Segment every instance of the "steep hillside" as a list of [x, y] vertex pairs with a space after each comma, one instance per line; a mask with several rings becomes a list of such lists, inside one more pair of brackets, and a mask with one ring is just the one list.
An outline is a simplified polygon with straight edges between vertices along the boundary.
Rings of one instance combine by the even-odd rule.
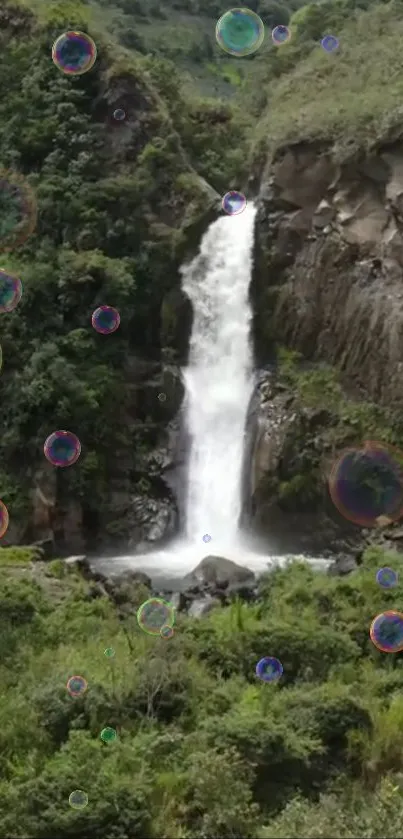
[[[192, 225], [205, 217], [228, 181], [235, 160], [242, 158], [231, 110], [194, 104], [195, 112], [188, 113], [173, 74], [168, 77], [158, 63], [132, 54], [92, 26], [89, 6], [33, 3], [32, 7], [10, 3], [1, 10], [0, 105], [0, 159], [2, 167], [25, 177], [38, 205], [38, 222], [35, 232], [19, 249], [2, 254], [3, 267], [21, 276], [24, 292], [20, 307], [2, 320], [1, 342], [3, 347], [1, 472], [2, 498], [9, 508], [11, 523], [8, 540], [54, 536], [70, 550], [98, 542], [128, 545], [133, 528], [131, 511], [135, 509], [136, 539], [145, 537], [152, 520], [161, 512], [160, 535], [175, 528], [175, 504], [161, 477], [161, 459], [169, 463], [167, 424], [176, 413], [182, 392], [174, 363], [185, 354], [190, 315], [178, 292], [178, 263], [192, 240]], [[92, 31], [99, 51], [94, 70], [79, 78], [64, 77], [50, 60], [53, 39], [68, 27]], [[61, 475], [43, 465], [43, 442], [56, 426], [77, 432], [84, 448], [79, 470]], [[121, 311], [121, 329], [106, 340], [91, 329], [91, 312], [105, 302]], [[113, 120], [113, 113], [118, 106], [127, 112], [123, 124]], [[193, 129], [207, 117], [202, 136]], [[153, 456], [158, 447], [165, 451], [164, 458]], [[162, 390], [166, 397], [164, 404], [156, 398]]]

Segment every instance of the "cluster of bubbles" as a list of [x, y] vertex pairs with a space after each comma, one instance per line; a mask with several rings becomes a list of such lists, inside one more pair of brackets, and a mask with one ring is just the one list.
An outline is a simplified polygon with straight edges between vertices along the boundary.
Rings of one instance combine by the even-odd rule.
[[[73, 675], [68, 680], [66, 684], [66, 688], [69, 695], [74, 699], [81, 697], [85, 694], [88, 689], [88, 684], [85, 678], [80, 675]], [[83, 810], [87, 806], [89, 801], [87, 793], [81, 789], [75, 789], [70, 794], [68, 800], [69, 806], [76, 810]], [[100, 732], [99, 736], [103, 743], [108, 744], [115, 742], [118, 738], [118, 733], [112, 726], [105, 726]], [[114, 658], [115, 652], [114, 647], [106, 647], [103, 654], [109, 659]]]
[[146, 634], [154, 636], [159, 636], [163, 638], [170, 638], [174, 635], [175, 610], [172, 604], [162, 598], [157, 597], [153, 597], [146, 600], [139, 608], [137, 612], [137, 621], [139, 626]]
[[[265, 36], [265, 28], [263, 22], [259, 16], [249, 8], [233, 8], [224, 13], [219, 19], [216, 25], [216, 40], [221, 49], [230, 56], [240, 58], [252, 55], [262, 46]], [[271, 37], [274, 46], [281, 46], [291, 40], [291, 31], [286, 25], [280, 24], [272, 28]], [[338, 39], [332, 35], [327, 35], [322, 38], [320, 45], [326, 52], [331, 53], [338, 49], [339, 45]]]
[[[224, 52], [233, 57], [242, 58], [252, 55], [262, 46], [265, 36], [265, 28], [262, 20], [255, 12], [248, 8], [232, 8], [224, 13], [217, 22], [215, 34], [217, 43]], [[233, 216], [238, 215], [244, 211], [247, 205], [246, 197], [239, 191], [229, 191], [222, 198], [222, 210], [228, 215]], [[272, 30], [270, 35], [274, 46], [282, 46], [291, 40], [291, 31], [286, 25], [278, 24]], [[326, 53], [331, 53], [337, 50], [339, 46], [339, 40], [334, 35], [325, 35], [320, 42], [322, 48]]]
[[[403, 452], [387, 443], [375, 441], [364, 441], [361, 446], [345, 449], [333, 464], [328, 480], [330, 498], [338, 511], [344, 518], [358, 526], [369, 528], [388, 526], [402, 517], [403, 513]], [[371, 641], [378, 650], [385, 653], [394, 653], [403, 651], [403, 613], [395, 610], [387, 610], [377, 615], [372, 621], [369, 633]], [[376, 574], [376, 581], [382, 589], [392, 589], [398, 585], [398, 573], [391, 567], [381, 567]]]

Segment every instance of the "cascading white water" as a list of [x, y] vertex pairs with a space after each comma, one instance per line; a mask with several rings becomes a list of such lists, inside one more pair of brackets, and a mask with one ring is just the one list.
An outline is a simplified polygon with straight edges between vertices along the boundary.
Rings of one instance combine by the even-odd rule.
[[[104, 562], [106, 571], [118, 573], [127, 566], [145, 571], [155, 578], [174, 578], [190, 572], [204, 556], [211, 554], [224, 556], [259, 572], [271, 564], [284, 562], [285, 558], [253, 553], [243, 541], [238, 525], [241, 503], [241, 482], [246, 414], [253, 387], [252, 354], [250, 343], [250, 325], [252, 314], [248, 296], [251, 277], [255, 208], [250, 203], [242, 214], [220, 218], [211, 225], [202, 239], [199, 253], [193, 261], [182, 269], [183, 287], [193, 304], [193, 324], [188, 365], [182, 372], [185, 385], [185, 417], [191, 444], [188, 467], [188, 484], [185, 514], [185, 536], [163, 549], [142, 555], [122, 556]], [[208, 535], [212, 540], [207, 544], [202, 539]]]
[[250, 323], [252, 315], [248, 295], [251, 274], [254, 221], [257, 210], [250, 204], [241, 215], [221, 217], [212, 224], [202, 241], [199, 254], [190, 265], [182, 269], [183, 288], [192, 302], [194, 316], [188, 365], [183, 372], [186, 393], [185, 416], [191, 443], [188, 471], [188, 493], [185, 518], [187, 541], [192, 542], [201, 541], [204, 534], [209, 534], [214, 542], [230, 546], [236, 542], [241, 500], [241, 480], [244, 439], [245, 418], [253, 386]]

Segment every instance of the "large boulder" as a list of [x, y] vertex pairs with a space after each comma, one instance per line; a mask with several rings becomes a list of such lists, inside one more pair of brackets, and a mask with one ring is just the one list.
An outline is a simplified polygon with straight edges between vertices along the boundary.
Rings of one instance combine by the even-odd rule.
[[184, 582], [188, 588], [204, 586], [214, 586], [222, 588], [236, 584], [254, 581], [255, 577], [252, 571], [224, 557], [211, 555], [204, 558], [196, 567], [192, 572], [185, 576]]

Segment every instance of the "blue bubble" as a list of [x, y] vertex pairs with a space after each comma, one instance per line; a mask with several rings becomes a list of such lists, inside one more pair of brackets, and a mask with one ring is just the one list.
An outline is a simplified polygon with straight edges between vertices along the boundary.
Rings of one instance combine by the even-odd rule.
[[210, 541], [211, 541], [211, 536], [208, 534], [206, 534], [202, 537], [204, 542], [207, 543]]
[[272, 40], [275, 45], [279, 46], [289, 41], [291, 37], [291, 32], [287, 26], [283, 25], [279, 25], [273, 28], [271, 35], [272, 35]]
[[338, 49], [339, 45], [338, 39], [331, 35], [326, 35], [321, 41], [321, 46], [326, 52], [330, 53]]
[[274, 657], [264, 657], [256, 664], [256, 674], [258, 678], [266, 682], [274, 682], [279, 680], [283, 673], [283, 667], [280, 661]]
[[384, 567], [379, 569], [376, 575], [376, 580], [381, 587], [386, 588], [392, 588], [396, 586], [398, 582], [398, 574], [392, 569], [388, 567]]

